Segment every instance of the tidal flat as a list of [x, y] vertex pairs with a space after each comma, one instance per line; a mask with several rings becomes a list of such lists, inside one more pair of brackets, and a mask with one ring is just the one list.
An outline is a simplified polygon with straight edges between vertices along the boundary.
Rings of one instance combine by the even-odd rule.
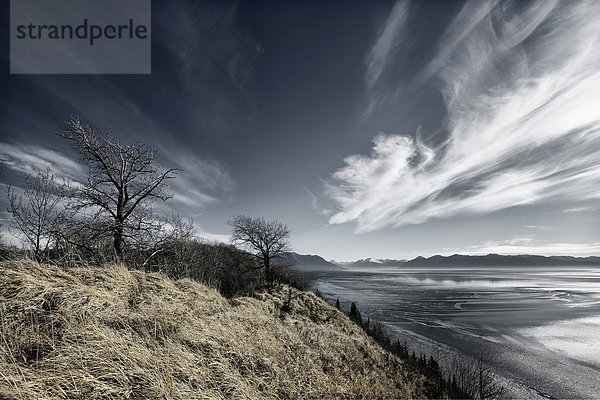
[[347, 268], [337, 271], [314, 271], [308, 274], [313, 286], [330, 299], [338, 298], [347, 308], [350, 302], [355, 302], [363, 314], [386, 325], [391, 336], [407, 342], [412, 350], [437, 354], [442, 360], [458, 354], [468, 357], [483, 347], [490, 353], [490, 364], [512, 397], [569, 398], [595, 398], [600, 391], [600, 282], [600, 267], [569, 266], [564, 267], [480, 266], [482, 267], [422, 268], [382, 267], [374, 269]]

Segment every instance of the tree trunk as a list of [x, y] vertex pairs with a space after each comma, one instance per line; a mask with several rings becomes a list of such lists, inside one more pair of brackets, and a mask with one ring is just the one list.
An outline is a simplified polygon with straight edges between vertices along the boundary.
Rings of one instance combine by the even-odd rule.
[[270, 258], [266, 257], [265, 257], [264, 261], [265, 273], [265, 277], [267, 284], [267, 285], [271, 286], [272, 284], [272, 280], [270, 264]]
[[36, 262], [40, 263], [42, 259], [41, 254], [40, 248], [41, 248], [40, 242], [40, 238], [41, 234], [39, 232], [39, 228], [36, 237], [36, 241], [34, 251], [34, 258]]
[[123, 229], [122, 224], [118, 224], [115, 228], [113, 234], [113, 244], [115, 252], [116, 255], [119, 261], [123, 261], [123, 251], [122, 247], [123, 241]]

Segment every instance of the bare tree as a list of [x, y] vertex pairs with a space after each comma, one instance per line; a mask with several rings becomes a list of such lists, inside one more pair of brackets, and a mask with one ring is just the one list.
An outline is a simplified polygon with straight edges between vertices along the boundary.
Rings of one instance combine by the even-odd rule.
[[503, 397], [505, 393], [505, 389], [498, 383], [494, 373], [489, 364], [492, 359], [491, 353], [488, 348], [484, 348], [480, 345], [475, 357], [475, 367], [477, 375], [477, 394], [476, 398], [481, 399], [498, 399]]
[[451, 379], [448, 377], [454, 389], [459, 391], [456, 393], [450, 393], [451, 397], [458, 395], [465, 398], [482, 399], [500, 399], [505, 397], [505, 388], [499, 384], [495, 374], [489, 364], [493, 360], [493, 356], [489, 349], [480, 345], [478, 349], [471, 359], [456, 356], [453, 361], [451, 369]]
[[110, 134], [104, 133], [90, 123], [84, 123], [77, 117], [72, 117], [60, 127], [60, 135], [70, 141], [78, 152], [81, 160], [88, 168], [88, 175], [86, 184], [80, 187], [75, 187], [74, 192], [75, 201], [72, 206], [76, 211], [89, 210], [97, 210], [110, 221], [108, 229], [112, 236], [113, 246], [116, 256], [122, 260], [124, 240], [142, 232], [160, 228], [149, 216], [152, 200], [165, 201], [173, 196], [166, 185], [167, 180], [175, 177], [176, 169], [161, 170], [156, 164], [157, 153], [154, 147], [140, 143], [124, 145]]
[[197, 256], [192, 243], [195, 239], [195, 231], [192, 219], [184, 220], [179, 214], [170, 214], [162, 221], [163, 225], [163, 229], [155, 235], [148, 235], [147, 242], [150, 246], [139, 246], [139, 248], [147, 247], [148, 251], [140, 265], [143, 269], [150, 265], [151, 260], [160, 253], [167, 253], [169, 257], [168, 267], [168, 271], [163, 270], [160, 272], [167, 272], [169, 276], [179, 278], [185, 277], [194, 262], [194, 258]]
[[70, 215], [64, 221], [57, 235], [56, 242], [56, 256], [59, 258], [54, 262], [67, 266], [100, 265], [114, 261], [113, 244], [111, 233], [111, 228], [114, 222], [101, 209], [89, 210], [80, 215], [74, 215], [75, 212], [73, 204], [74, 199], [71, 199], [66, 208]]
[[8, 186], [7, 193], [9, 204], [9, 211], [12, 216], [10, 227], [21, 232], [24, 240], [31, 249], [36, 261], [40, 262], [50, 247], [65, 217], [65, 212], [60, 201], [64, 199], [61, 188], [56, 183], [54, 176], [48, 168], [36, 177], [27, 177], [22, 195], [17, 194], [14, 188]]
[[237, 215], [226, 223], [232, 227], [232, 242], [242, 246], [253, 254], [261, 263], [260, 268], [264, 268], [265, 277], [268, 284], [273, 282], [272, 260], [290, 249], [289, 239], [291, 232], [287, 226], [278, 221], [267, 222], [262, 217], [255, 218], [242, 215]]

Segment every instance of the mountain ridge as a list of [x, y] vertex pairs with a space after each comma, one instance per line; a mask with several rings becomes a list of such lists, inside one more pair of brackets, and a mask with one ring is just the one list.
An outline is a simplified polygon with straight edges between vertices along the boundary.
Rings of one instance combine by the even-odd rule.
[[384, 259], [368, 258], [360, 259], [350, 264], [350, 266], [362, 266], [360, 267], [369, 266], [400, 266], [405, 264], [408, 260], [390, 259]]
[[309, 254], [301, 254], [294, 252], [286, 252], [282, 254], [277, 258], [278, 262], [298, 267], [338, 267], [338, 265], [332, 263], [326, 260], [322, 257], [317, 255]]
[[600, 257], [591, 256], [587, 257], [561, 256], [547, 256], [523, 254], [521, 255], [502, 255], [491, 253], [487, 255], [466, 255], [456, 254], [449, 256], [435, 255], [427, 258], [420, 256], [406, 262], [402, 265], [409, 266], [441, 266], [451, 265], [503, 266], [571, 266], [591, 264], [595, 265], [600, 263]]
[[318, 255], [310, 254], [305, 255], [293, 252], [283, 253], [279, 260], [285, 263], [299, 267], [354, 267], [409, 266], [453, 266], [457, 265], [476, 266], [565, 266], [592, 265], [600, 265], [600, 257], [596, 256], [577, 257], [573, 256], [547, 256], [531, 254], [503, 255], [492, 253], [485, 255], [476, 255], [454, 254], [449, 256], [435, 255], [428, 257], [418, 256], [411, 260], [399, 259], [379, 259], [370, 257], [342, 263], [331, 262]]

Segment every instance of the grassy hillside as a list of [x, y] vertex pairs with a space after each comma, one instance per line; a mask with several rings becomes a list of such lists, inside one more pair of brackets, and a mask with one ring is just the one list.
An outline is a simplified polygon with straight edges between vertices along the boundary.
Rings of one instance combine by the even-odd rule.
[[405, 398], [423, 397], [424, 378], [409, 372], [401, 361], [384, 351], [341, 313], [313, 294], [283, 287], [249, 297], [226, 300], [216, 291], [189, 279], [173, 281], [162, 275], [127, 270], [122, 265], [99, 269], [75, 269], [66, 271], [55, 267], [28, 262], [8, 262], [0, 264], [0, 398], [19, 399], [79, 398], [84, 399], [109, 398], [160, 399], [267, 398]]

